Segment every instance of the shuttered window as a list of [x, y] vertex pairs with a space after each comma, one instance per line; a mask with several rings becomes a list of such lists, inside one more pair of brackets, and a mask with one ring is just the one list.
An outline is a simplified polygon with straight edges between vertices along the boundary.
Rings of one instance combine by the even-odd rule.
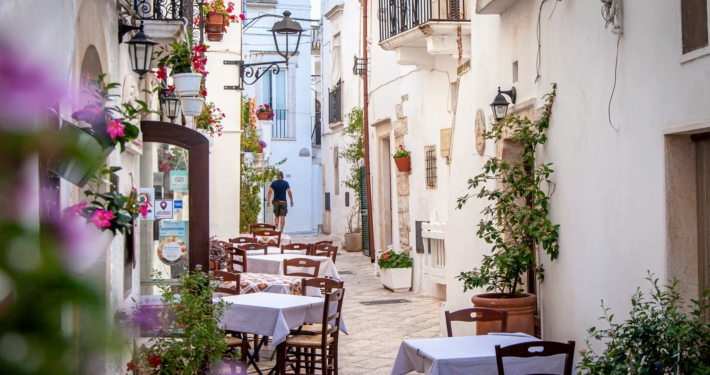
[[708, 46], [708, 23], [707, 0], [681, 0], [682, 24], [683, 54], [685, 54]]

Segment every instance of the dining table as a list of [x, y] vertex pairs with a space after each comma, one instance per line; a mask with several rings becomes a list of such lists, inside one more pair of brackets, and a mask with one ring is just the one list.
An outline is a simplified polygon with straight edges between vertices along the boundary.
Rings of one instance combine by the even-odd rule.
[[[337, 269], [331, 258], [323, 256], [315, 256], [295, 254], [282, 254], [278, 254], [260, 255], [248, 256], [248, 269], [250, 272], [263, 273], [277, 275], [283, 275], [283, 263], [285, 259], [303, 258], [321, 261], [318, 274], [319, 277], [325, 277], [325, 276], [337, 279], [340, 279]], [[298, 268], [294, 266], [294, 270], [298, 270]]]
[[[401, 345], [391, 372], [392, 375], [403, 375], [414, 371], [428, 375], [462, 375], [466, 374], [489, 375], [498, 375], [495, 351], [495, 345], [506, 346], [521, 343], [541, 340], [523, 333], [490, 333], [486, 335], [404, 340]], [[552, 374], [561, 374], [564, 367], [565, 355], [556, 355], [547, 357], [517, 358], [504, 358], [505, 374], [515, 375], [541, 373]]]
[[[320, 297], [321, 293], [320, 289], [315, 287], [307, 287], [306, 291], [302, 291], [302, 283], [303, 277], [289, 276], [258, 273], [240, 273], [240, 294], [263, 293], [289, 294], [292, 295], [304, 295], [316, 297]], [[221, 283], [223, 287], [233, 289], [235, 288], [235, 281]]]
[[[279, 247], [274, 246], [271, 246], [267, 247], [267, 255], [280, 254], [281, 254], [281, 248]], [[285, 255], [286, 254], [299, 254], [306, 255], [307, 249], [303, 249], [305, 250], [284, 250]], [[247, 250], [247, 254], [248, 256], [259, 255], [265, 255], [263, 250]]]

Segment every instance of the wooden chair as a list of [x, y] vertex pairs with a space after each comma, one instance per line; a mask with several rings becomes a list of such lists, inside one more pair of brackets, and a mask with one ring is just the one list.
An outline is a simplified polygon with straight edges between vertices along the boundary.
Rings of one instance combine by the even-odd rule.
[[308, 250], [309, 246], [308, 244], [300, 243], [294, 243], [286, 245], [282, 245], [280, 246], [281, 252], [281, 254], [295, 254], [308, 255]]
[[256, 228], [256, 231], [263, 230], [276, 230], [276, 226], [272, 224], [264, 223], [257, 223], [253, 224], [249, 224], [249, 233], [254, 233]]
[[238, 248], [245, 251], [251, 251], [258, 250], [263, 251], [264, 255], [268, 255], [268, 246], [263, 244], [251, 243], [245, 243], [247, 244], [242, 244], [236, 247]]
[[328, 244], [317, 244], [312, 247], [310, 255], [315, 256], [323, 256], [330, 257], [335, 264], [337, 253], [338, 247]]
[[[295, 368], [295, 374], [301, 374], [301, 368], [305, 366], [306, 374], [315, 374], [315, 370], [319, 370], [324, 374], [338, 374], [338, 343], [340, 319], [343, 302], [344, 289], [337, 289], [325, 295], [322, 326], [329, 328], [322, 331], [320, 335], [299, 334], [288, 337], [285, 342], [277, 347], [278, 357], [279, 374], [289, 375], [294, 373], [285, 371], [291, 367]], [[333, 302], [337, 302], [336, 312], [331, 312], [329, 308]], [[286, 356], [287, 352], [296, 360], [292, 360]]]
[[[263, 230], [261, 231], [257, 231], [253, 232], [253, 237], [256, 241], [258, 243], [274, 246], [280, 246], [281, 240], [281, 232], [274, 230]], [[270, 239], [269, 237], [276, 237], [274, 243], [274, 239]]]
[[451, 325], [452, 321], [474, 322], [501, 321], [501, 327], [500, 332], [507, 332], [507, 320], [508, 314], [507, 310], [500, 310], [485, 308], [467, 308], [453, 312], [445, 311], [446, 325], [447, 325], [448, 337], [453, 337]]
[[[219, 271], [213, 271], [212, 276], [214, 280], [222, 283], [235, 282], [235, 288], [230, 288], [223, 286], [219, 286], [214, 288], [215, 293], [222, 293], [232, 295], [240, 295], [240, 275], [238, 274], [217, 270]], [[248, 352], [248, 340], [243, 339], [244, 335], [240, 333], [231, 331], [225, 331], [226, 335], [224, 339], [227, 345], [227, 352], [239, 347], [242, 354], [240, 360], [242, 362], [247, 364]]]
[[327, 244], [332, 245], [333, 243], [332, 239], [327, 241], [321, 241], [313, 243], [312, 242], [309, 246], [308, 255], [312, 255], [312, 252], [316, 245]]
[[[528, 358], [535, 357], [547, 357], [564, 353], [565, 357], [564, 367], [562, 375], [572, 375], [572, 363], [574, 356], [575, 341], [569, 341], [566, 343], [547, 341], [531, 341], [512, 345], [501, 348], [500, 345], [495, 345], [496, 359], [498, 371], [498, 375], [505, 375], [503, 362], [503, 358], [508, 357]], [[536, 374], [539, 375], [547, 375], [545, 374]], [[531, 350], [532, 347], [536, 350]]]
[[[228, 272], [238, 272], [243, 273], [247, 272], [247, 254], [246, 250], [236, 247], [230, 246], [225, 249], [228, 255]], [[235, 266], [240, 266], [240, 270], [236, 269], [235, 270]], [[235, 259], [235, 257], [239, 257], [239, 259]]]
[[[288, 276], [315, 277], [319, 276], [318, 275], [321, 261], [305, 258], [295, 258], [291, 259], [287, 259], [283, 261], [283, 275]], [[308, 273], [304, 270], [298, 270], [293, 272], [289, 272], [289, 267], [304, 268], [313, 268], [313, 273]]]
[[[344, 285], [344, 281], [326, 277], [321, 278], [302, 278], [302, 295], [307, 296], [306, 291], [308, 287], [312, 287], [320, 289], [322, 294], [326, 294], [338, 289], [343, 289]], [[291, 334], [299, 334], [320, 335], [322, 332], [322, 324], [318, 323], [306, 323], [297, 329], [291, 330]]]
[[239, 237], [235, 238], [229, 239], [230, 246], [233, 246], [230, 244], [239, 244], [237, 245], [248, 243], [256, 243], [256, 240], [252, 237]]
[[[214, 288], [215, 293], [223, 293], [233, 295], [239, 295], [241, 289], [240, 285], [241, 283], [240, 278], [241, 278], [239, 273], [234, 273], [223, 271], [213, 271], [212, 276], [214, 280], [219, 281], [223, 284]], [[235, 282], [235, 288], [229, 288], [223, 285], [229, 282]]]

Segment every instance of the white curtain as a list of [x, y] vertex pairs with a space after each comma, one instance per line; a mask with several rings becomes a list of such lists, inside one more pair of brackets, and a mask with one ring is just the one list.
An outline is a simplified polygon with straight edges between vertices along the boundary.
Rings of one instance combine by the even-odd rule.
[[339, 83], [341, 79], [341, 44], [340, 33], [334, 36], [333, 40], [331, 56], [331, 87], [333, 87]]

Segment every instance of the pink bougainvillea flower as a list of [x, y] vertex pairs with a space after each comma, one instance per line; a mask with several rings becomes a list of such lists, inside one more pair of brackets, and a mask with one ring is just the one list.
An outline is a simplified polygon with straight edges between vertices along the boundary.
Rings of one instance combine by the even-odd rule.
[[111, 226], [111, 220], [115, 218], [113, 211], [108, 211], [97, 209], [94, 214], [89, 220], [95, 224], [98, 229], [106, 228]]
[[145, 217], [146, 219], [148, 214], [149, 208], [147, 204], [144, 204], [139, 207], [141, 216], [145, 219]]
[[239, 15], [239, 18], [243, 21], [244, 21], [246, 17], [243, 13]]
[[71, 215], [80, 215], [83, 213], [83, 209], [87, 206], [87, 203], [85, 202], [81, 202], [77, 204], [68, 208], [69, 211]]
[[125, 126], [121, 124], [121, 120], [120, 119], [116, 119], [111, 121], [108, 125], [107, 130], [112, 139], [116, 139], [119, 136], [125, 136], [124, 131]]

